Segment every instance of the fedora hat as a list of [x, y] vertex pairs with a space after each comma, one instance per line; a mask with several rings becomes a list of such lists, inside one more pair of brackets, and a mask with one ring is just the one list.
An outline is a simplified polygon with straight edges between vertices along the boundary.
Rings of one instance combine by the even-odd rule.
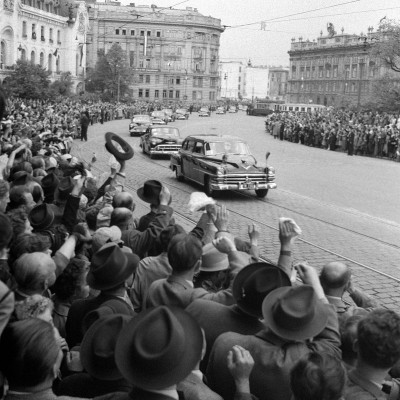
[[261, 317], [262, 313], [262, 305], [265, 297], [272, 291], [277, 288], [291, 285], [290, 279], [286, 273], [276, 266], [268, 263], [259, 262], [248, 265], [239, 271], [234, 280], [232, 289], [233, 295], [239, 308], [247, 314], [257, 317]]
[[328, 317], [326, 306], [321, 300], [317, 298], [315, 291], [311, 285], [302, 285], [295, 287], [284, 287], [278, 288], [271, 292], [264, 300], [262, 307], [262, 312], [265, 323], [272, 332], [284, 339], [296, 341], [302, 341], [313, 337], [320, 333], [326, 326]]
[[121, 284], [135, 272], [140, 260], [136, 254], [123, 252], [116, 243], [108, 243], [93, 255], [87, 279], [89, 286], [97, 290], [105, 290], [114, 288]]
[[225, 270], [229, 268], [229, 262], [227, 254], [219, 252], [211, 242], [203, 246], [202, 253], [202, 262], [200, 267], [200, 271], [211, 272], [215, 272]]
[[110, 381], [123, 378], [115, 363], [115, 350], [117, 339], [119, 334], [132, 318], [131, 316], [120, 314], [112, 314], [100, 318], [90, 326], [83, 338], [80, 349], [80, 356], [82, 365], [87, 372], [93, 377], [100, 380], [105, 380]]
[[137, 194], [139, 198], [145, 202], [152, 204], [159, 205], [159, 197], [162, 187], [162, 183], [156, 180], [149, 180], [144, 183], [143, 187], [142, 187], [137, 190]]
[[179, 382], [188, 376], [200, 359], [203, 345], [203, 338], [200, 326], [194, 318], [182, 309], [165, 306], [160, 306], [145, 311], [134, 317], [122, 331], [118, 339], [115, 353], [116, 363], [123, 376], [131, 383], [143, 389], [158, 390], [166, 388]]
[[30, 212], [28, 217], [31, 225], [34, 230], [44, 230], [49, 228], [53, 224], [55, 217], [53, 210], [46, 203], [42, 203], [42, 204], [35, 206]]

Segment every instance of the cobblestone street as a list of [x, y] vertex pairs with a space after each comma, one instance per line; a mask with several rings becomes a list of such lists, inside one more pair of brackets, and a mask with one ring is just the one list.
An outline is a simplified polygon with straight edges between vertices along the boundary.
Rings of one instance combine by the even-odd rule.
[[[217, 201], [226, 205], [231, 211], [232, 222], [230, 228], [233, 233], [246, 238], [248, 223], [257, 223], [262, 233], [260, 248], [263, 257], [276, 261], [279, 254], [278, 217], [285, 216], [294, 218], [304, 232], [297, 242], [293, 256], [294, 261], [307, 260], [318, 268], [328, 261], [343, 260], [351, 266], [357, 283], [361, 288], [374, 295], [383, 305], [400, 311], [400, 225], [400, 215], [398, 211], [400, 163], [385, 160], [357, 157], [348, 157], [342, 153], [323, 150], [275, 140], [265, 132], [263, 118], [249, 117], [243, 113], [200, 119], [194, 112], [188, 121], [176, 121], [173, 125], [179, 128], [182, 136], [204, 133], [235, 134], [247, 140], [253, 153], [259, 162], [263, 161], [266, 150], [272, 152], [268, 162], [276, 168], [278, 189], [270, 191], [266, 199], [258, 200], [254, 194], [222, 193]], [[190, 213], [187, 206], [189, 192], [203, 189], [191, 184], [177, 182], [172, 171], [168, 170], [169, 160], [165, 159], [150, 160], [147, 156], [142, 155], [139, 146], [140, 138], [130, 138], [128, 134], [128, 120], [118, 120], [101, 125], [97, 124], [89, 128], [89, 139], [87, 143], [75, 142], [74, 153], [89, 161], [95, 151], [98, 160], [95, 166], [95, 174], [107, 172], [109, 155], [104, 148], [104, 132], [112, 131], [124, 137], [135, 148], [135, 156], [127, 165], [127, 185], [133, 190], [139, 188], [146, 179], [157, 179], [168, 185], [173, 196], [173, 208], [186, 218], [176, 216], [176, 220], [188, 228], [193, 224], [187, 219], [196, 220], [200, 217]], [[137, 199], [136, 216], [147, 212], [148, 206]]]

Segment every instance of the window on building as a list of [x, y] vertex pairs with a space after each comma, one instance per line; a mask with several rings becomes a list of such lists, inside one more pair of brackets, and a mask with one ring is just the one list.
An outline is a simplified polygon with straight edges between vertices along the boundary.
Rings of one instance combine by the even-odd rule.
[[215, 99], [215, 92], [211, 91], [210, 93], [209, 91], [209, 99], [210, 101], [214, 101]]
[[310, 67], [307, 67], [306, 70], [306, 78], [310, 78]]
[[143, 83], [144, 81], [144, 75], [140, 74], [139, 77], [139, 83]]
[[139, 61], [139, 68], [144, 68], [144, 61], [145, 60], [141, 59]]
[[146, 83], [150, 83], [150, 75], [146, 75]]
[[175, 98], [178, 99], [180, 98], [180, 92], [181, 91], [177, 90], [175, 92]]
[[331, 68], [330, 67], [326, 69], [326, 77], [329, 78], [331, 77]]
[[155, 78], [155, 83], [158, 84], [159, 84], [160, 80], [160, 76], [158, 75], [156, 75]]
[[177, 77], [175, 81], [176, 85], [180, 85], [181, 81], [180, 77]]
[[133, 67], [134, 65], [134, 51], [130, 51], [129, 54], [129, 63], [130, 67]]
[[241, 65], [239, 68], [239, 73], [241, 73], [242, 69]]
[[150, 91], [151, 90], [147, 89], [145, 91], [145, 97], [148, 98], [150, 97]]
[[140, 36], [145, 36], [145, 31], [143, 30], [140, 31]]
[[122, 35], [126, 35], [126, 29], [122, 29]]
[[150, 68], [151, 64], [151, 59], [147, 58], [145, 61], [145, 66], [146, 68]]
[[300, 78], [303, 79], [304, 77], [304, 67], [301, 67], [300, 70]]
[[59, 55], [56, 59], [56, 73], [60, 73], [60, 58]]
[[48, 63], [47, 61], [48, 67], [48, 71], [51, 72], [52, 72], [52, 55], [51, 52], [48, 56]]
[[374, 62], [370, 62], [369, 67], [369, 77], [373, 78], [375, 77], [376, 69], [375, 64]]
[[130, 34], [131, 36], [135, 36], [135, 30], [130, 30]]
[[36, 24], [32, 24], [32, 39], [36, 39]]
[[197, 98], [197, 92], [196, 91], [192, 91], [192, 100], [196, 100]]
[[139, 98], [143, 97], [143, 89], [138, 89], [138, 96]]
[[163, 97], [164, 99], [167, 98], [167, 90], [165, 89], [163, 89]]
[[156, 37], [161, 37], [161, 31], [156, 31]]
[[27, 37], [27, 22], [25, 21], [23, 21], [22, 26], [22, 35], [23, 37]]
[[335, 79], [338, 75], [338, 66], [336, 65], [334, 66], [333, 67], [333, 76]]
[[159, 90], [155, 90], [154, 95], [155, 98], [159, 98]]
[[7, 64], [7, 59], [6, 55], [7, 53], [7, 49], [6, 42], [5, 41], [1, 41], [0, 52], [0, 63], [2, 67]]
[[319, 66], [319, 75], [318, 75], [321, 79], [323, 76], [323, 66]]
[[177, 49], [177, 53], [180, 57], [182, 54], [182, 47], [178, 46]]
[[151, 31], [147, 31], [147, 36], [150, 37], [151, 35]]
[[356, 92], [356, 84], [357, 83], [353, 82], [351, 84], [351, 92], [354, 92], [352, 93]]
[[336, 82], [334, 82], [332, 86], [332, 92], [336, 92]]
[[144, 53], [144, 43], [140, 43], [139, 48], [140, 55], [143, 55]]
[[59, 30], [57, 30], [57, 43], [60, 44], [61, 44], [61, 31]]
[[45, 30], [44, 26], [41, 26], [41, 41], [45, 41]]
[[161, 54], [161, 46], [159, 45], [155, 45], [155, 54], [156, 56], [160, 56]]
[[357, 65], [352, 65], [352, 78], [356, 78], [357, 76]]
[[[35, 51], [32, 51], [31, 54], [30, 61], [31, 59], [31, 64], [34, 64], [32, 65], [36, 64], [36, 56]], [[4, 43], [5, 42], [2, 42], [2, 47]]]
[[115, 34], [118, 35], [120, 34], [120, 30], [119, 29], [115, 29]]

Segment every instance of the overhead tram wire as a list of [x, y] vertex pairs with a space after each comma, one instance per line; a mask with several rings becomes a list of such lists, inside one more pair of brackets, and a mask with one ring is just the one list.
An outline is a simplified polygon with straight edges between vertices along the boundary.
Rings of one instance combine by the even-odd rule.
[[245, 26], [255, 25], [259, 24], [263, 22], [270, 22], [284, 18], [314, 12], [336, 7], [338, 6], [350, 4], [362, 1], [363, 0], [352, 0], [350, 1], [349, 1], [332, 5], [315, 9], [300, 12], [286, 15], [272, 18], [270, 19], [266, 19], [250, 23], [238, 25], [234, 25], [227, 28], [225, 29], [233, 29]]

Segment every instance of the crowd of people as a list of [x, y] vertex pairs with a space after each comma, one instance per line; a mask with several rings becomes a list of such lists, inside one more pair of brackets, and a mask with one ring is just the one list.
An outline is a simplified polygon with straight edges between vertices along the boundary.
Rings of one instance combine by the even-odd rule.
[[[45, 130], [61, 127], [82, 110], [79, 105], [16, 101], [4, 120], [14, 119], [13, 127], [3, 124], [0, 163], [0, 346], [1, 398], [8, 400], [100, 399], [163, 400], [253, 400], [324, 400], [399, 399], [400, 355], [400, 315], [382, 307], [357, 288], [347, 265], [337, 261], [328, 262], [320, 272], [306, 261], [292, 266], [291, 249], [302, 229], [290, 217], [278, 220], [280, 249], [277, 263], [260, 261], [258, 247], [260, 233], [256, 225], [249, 226], [247, 238], [234, 237], [229, 230], [229, 212], [203, 193], [194, 193], [187, 199], [191, 209], [199, 214], [196, 226], [189, 233], [173, 219], [174, 202], [167, 187], [157, 180], [147, 180], [135, 195], [150, 205], [146, 215], [136, 215], [134, 194], [124, 190], [125, 161], [116, 159], [106, 180], [100, 184], [91, 173], [90, 166], [71, 155], [66, 139], [57, 145], [46, 140]], [[0, 120], [4, 111], [5, 100], [0, 94]]]
[[296, 143], [300, 143], [307, 146], [345, 152], [349, 155], [360, 155], [374, 157], [383, 157], [393, 160], [400, 161], [400, 116], [394, 114], [366, 112], [362, 113], [348, 112], [331, 108], [312, 113], [290, 112], [269, 114], [265, 122], [267, 131], [276, 139], [285, 140]]

